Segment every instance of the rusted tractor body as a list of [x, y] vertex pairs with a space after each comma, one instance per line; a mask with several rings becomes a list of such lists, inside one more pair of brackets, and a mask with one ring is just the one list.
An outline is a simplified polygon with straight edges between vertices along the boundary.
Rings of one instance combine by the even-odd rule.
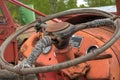
[[[7, 20], [7, 24], [0, 24], [1, 32], [0, 38], [1, 38], [0, 57], [0, 62], [1, 68], [0, 79], [4, 78], [10, 80], [10, 79], [21, 80], [36, 80], [35, 76], [33, 75], [36, 75], [38, 80], [120, 80], [120, 53], [119, 55], [120, 50], [119, 46], [120, 40], [119, 38], [120, 34], [120, 18], [117, 16], [113, 14], [98, 10], [90, 9], [80, 9], [70, 10], [51, 15], [51, 16], [46, 17], [42, 20], [35, 20], [37, 21], [31, 23], [24, 26], [19, 30], [15, 32], [15, 25], [9, 13], [5, 4], [4, 0], [1, 0], [0, 3], [1, 8], [4, 10], [5, 16]], [[38, 32], [34, 33], [24, 42], [19, 51], [19, 54], [17, 51], [17, 42], [14, 37], [16, 37], [33, 26], [37, 28]], [[17, 1], [7, 0], [8, 1], [14, 4], [23, 6], [31, 10], [40, 15], [45, 16], [43, 13], [37, 11], [32, 9], [21, 3]], [[19, 55], [21, 55], [20, 60], [23, 60], [19, 63], [18, 55]], [[7, 34], [2, 34], [4, 33], [4, 32], [9, 33]], [[53, 18], [57, 18], [59, 20], [57, 20]], [[10, 34], [12, 34], [10, 36], [8, 34]], [[48, 21], [51, 20], [53, 21]], [[8, 32], [11, 31], [10, 33]], [[6, 75], [4, 74], [7, 73]]]
[[[45, 80], [60, 80], [58, 79], [66, 80], [75, 79], [80, 80], [78, 79], [85, 80], [118, 80], [120, 79], [119, 74], [120, 76], [120, 68], [119, 63], [120, 65], [120, 61], [119, 56], [120, 58], [119, 51], [120, 51], [119, 46], [119, 39], [113, 46], [101, 54], [101, 56], [99, 57], [75, 66], [63, 69], [63, 70], [53, 72], [41, 73], [39, 74], [39, 78]], [[79, 31], [74, 34], [73, 35], [73, 43], [72, 41], [73, 46], [72, 47], [68, 47], [64, 49], [56, 49], [55, 46], [52, 46], [52, 48], [50, 52], [46, 54], [44, 53], [43, 52], [37, 60], [36, 63], [37, 66], [44, 66], [56, 64], [80, 57], [80, 56], [88, 54], [89, 51], [95, 49], [99, 47], [109, 40], [112, 36], [115, 29], [108, 27], [102, 26], [101, 28], [87, 29], [80, 31]], [[89, 19], [93, 19], [92, 20], [99, 18], [102, 18], [103, 16], [91, 14], [87, 13], [89, 14], [81, 15], [69, 15], [69, 16], [66, 20], [64, 17], [68, 17], [66, 16], [62, 17], [61, 21], [62, 20], [64, 20], [73, 24], [79, 24], [83, 22], [89, 21]], [[25, 57], [27, 57], [31, 54], [28, 54], [33, 50], [34, 46], [40, 35], [37, 33], [38, 34], [33, 34], [23, 45], [21, 50]], [[66, 26], [68, 25], [63, 23], [63, 25], [62, 25], [59, 24], [54, 26], [61, 26]], [[54, 29], [52, 26], [51, 31], [54, 31]], [[32, 43], [29, 45], [30, 41]], [[27, 47], [28, 49], [26, 50], [25, 48]], [[73, 17], [69, 17], [71, 16], [75, 16]], [[34, 45], [32, 45], [34, 42]], [[111, 57], [112, 54], [112, 59]], [[78, 41], [80, 42], [77, 42]]]
[[[119, 63], [120, 65], [120, 61], [119, 57], [120, 59], [119, 53], [120, 49], [119, 48], [119, 39], [115, 44], [103, 53], [100, 55], [105, 54], [109, 54], [109, 52], [112, 56], [113, 57], [109, 59], [97, 60], [93, 60], [88, 62], [88, 65], [89, 63], [91, 69], [87, 74], [87, 79], [94, 80], [106, 80], [104, 79], [108, 80], [110, 79], [111, 80], [119, 80], [119, 77], [117, 77], [120, 73], [119, 70], [120, 72]], [[113, 28], [109, 28], [109, 27], [102, 26], [101, 28], [88, 29], [81, 31], [78, 32], [74, 35], [81, 35], [83, 38], [84, 39], [82, 45], [81, 43], [80, 53], [86, 55], [89, 50], [90, 49], [94, 48], [96, 45], [96, 48], [100, 47], [102, 45], [112, 37], [114, 30]], [[102, 16], [98, 15], [100, 16], [93, 14], [86, 14], [84, 15], [77, 15], [72, 18], [72, 17], [70, 18], [69, 16], [68, 20], [66, 17], [65, 21], [75, 24], [78, 24], [82, 22], [86, 22], [86, 20], [89, 21], [89, 20], [102, 17]], [[113, 76], [114, 74], [114, 78]], [[114, 59], [115, 58], [117, 59]], [[102, 75], [99, 75], [100, 74]], [[116, 77], [115, 76], [116, 74]]]

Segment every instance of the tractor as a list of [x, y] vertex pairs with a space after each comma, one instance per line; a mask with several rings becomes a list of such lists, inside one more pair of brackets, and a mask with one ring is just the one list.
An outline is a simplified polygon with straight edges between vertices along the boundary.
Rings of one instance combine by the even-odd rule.
[[[0, 0], [0, 56], [0, 80], [120, 80], [120, 43], [120, 38], [119, 40], [120, 34], [120, 6], [119, 8], [120, 1], [116, 0], [117, 12], [115, 14], [95, 9], [87, 9], [89, 8], [83, 9], [73, 9], [64, 11], [47, 16], [43, 13], [37, 10], [33, 9], [22, 3], [16, 0]], [[22, 6], [30, 10], [43, 17], [42, 19], [40, 18], [30, 23], [23, 26], [20, 29], [16, 30], [16, 26], [17, 26], [13, 20], [6, 4], [6, 2], [9, 2], [15, 5]], [[23, 41], [19, 49], [18, 48], [18, 44], [17, 37], [22, 34], [29, 29], [34, 27], [37, 31], [33, 33], [24, 41]]]

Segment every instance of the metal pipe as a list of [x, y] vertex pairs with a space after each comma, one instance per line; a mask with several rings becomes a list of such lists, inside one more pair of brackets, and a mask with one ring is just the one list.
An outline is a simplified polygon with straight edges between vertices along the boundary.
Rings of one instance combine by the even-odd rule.
[[[82, 27], [88, 28], [96, 28], [101, 26], [105, 26], [110, 27], [114, 26], [114, 23], [112, 19], [108, 18], [109, 19], [99, 19], [88, 22], [79, 24], [77, 24], [75, 28], [74, 33], [80, 30], [85, 29]], [[85, 27], [85, 26], [86, 26], [87, 27]]]
[[[6, 0], [9, 2], [15, 5], [24, 7], [34, 12], [39, 15], [44, 17], [47, 16], [47, 15], [35, 9], [33, 9], [26, 5], [22, 3], [17, 0]], [[54, 22], [61, 22], [61, 20], [57, 19], [53, 19]]]
[[0, 70], [0, 79], [4, 79], [7, 80], [5, 79], [10, 80], [8, 79], [13, 80], [19, 80], [17, 79], [22, 80], [24, 79], [22, 78], [26, 78], [28, 80], [38, 80], [36, 75], [34, 74], [25, 75], [24, 77], [24, 75], [20, 75], [10, 71], [6, 70], [2, 69], [4, 70]]
[[39, 15], [43, 16], [44, 17], [47, 15], [37, 10], [33, 9], [26, 5], [22, 3], [17, 0], [6, 0], [9, 2], [13, 4], [18, 6], [22, 6], [34, 12]]

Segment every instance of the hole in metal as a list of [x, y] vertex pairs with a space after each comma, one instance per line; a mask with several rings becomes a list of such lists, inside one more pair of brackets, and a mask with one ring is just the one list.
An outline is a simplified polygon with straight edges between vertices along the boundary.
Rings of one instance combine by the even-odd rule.
[[52, 58], [49, 58], [49, 62], [51, 59]]
[[90, 46], [87, 50], [86, 54], [90, 53], [91, 51], [97, 49], [99, 47], [96, 45], [92, 45], [94, 46]]

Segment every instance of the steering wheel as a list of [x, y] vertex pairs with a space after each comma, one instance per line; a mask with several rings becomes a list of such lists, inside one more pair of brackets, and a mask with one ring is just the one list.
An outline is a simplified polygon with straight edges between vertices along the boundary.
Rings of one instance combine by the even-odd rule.
[[[120, 23], [120, 19], [119, 18], [115, 20], [115, 22], [111, 20], [111, 21], [114, 25], [114, 26], [116, 29], [112, 38], [102, 46], [101, 47], [96, 49], [92, 51], [88, 54], [84, 56], [79, 57], [72, 60], [61, 63], [54, 65], [49, 66], [37, 67], [31, 68], [33, 67], [25, 68], [16, 68], [12, 65], [6, 61], [5, 61], [4, 57], [4, 53], [7, 46], [11, 41], [23, 32], [36, 25], [39, 24], [38, 21], [33, 22], [24, 26], [23, 27], [23, 28], [17, 31], [7, 38], [1, 46], [0, 49], [0, 64], [2, 67], [3, 68], [4, 68], [10, 71], [20, 74], [31, 74], [44, 72], [53, 71], [65, 68], [79, 64], [86, 61], [90, 60], [90, 59], [95, 57], [107, 49], [111, 46], [116, 42], [120, 35], [120, 26], [119, 28]], [[69, 10], [61, 12], [45, 17], [41, 22], [41, 23], [55, 18], [71, 14], [82, 14], [86, 13], [97, 14], [103, 16], [107, 18], [113, 18], [116, 16], [114, 15], [113, 14], [98, 10], [92, 9], [72, 9], [74, 10]], [[85, 26], [80, 24], [79, 26], [79, 30], [85, 29], [88, 28], [93, 28], [93, 26], [89, 27], [90, 26]], [[52, 41], [50, 39], [49, 35], [47, 38], [47, 39], [49, 39], [48, 43], [50, 43], [51, 45]], [[46, 38], [42, 38], [45, 39], [46, 39]], [[46, 45], [47, 47], [47, 44]]]

